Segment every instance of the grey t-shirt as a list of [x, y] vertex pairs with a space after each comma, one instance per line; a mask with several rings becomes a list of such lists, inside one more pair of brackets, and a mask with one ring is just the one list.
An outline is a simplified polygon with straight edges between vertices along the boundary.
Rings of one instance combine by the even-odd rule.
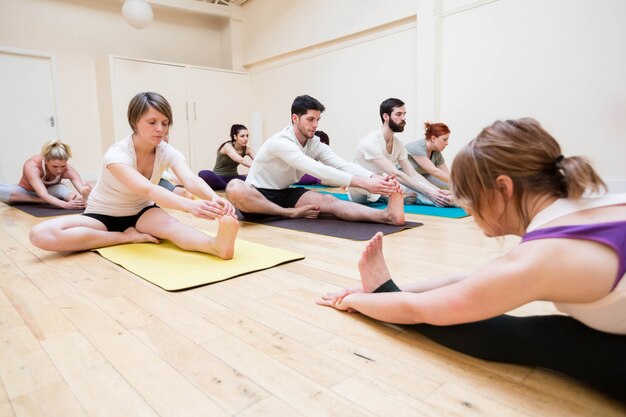
[[[412, 165], [416, 170], [416, 171], [422, 175], [428, 174], [429, 173], [418, 165], [415, 159], [410, 156], [423, 156], [428, 157], [428, 154], [425, 139], [419, 139], [405, 145], [407, 152], [409, 156], [409, 160]], [[445, 164], [445, 160], [441, 152], [437, 151], [433, 151], [429, 159], [435, 166], [439, 166]]]

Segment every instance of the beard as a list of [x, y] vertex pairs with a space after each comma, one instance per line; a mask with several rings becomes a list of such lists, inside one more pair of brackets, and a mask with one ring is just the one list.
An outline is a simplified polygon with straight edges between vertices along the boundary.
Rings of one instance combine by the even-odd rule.
[[406, 124], [405, 120], [399, 123], [395, 123], [390, 117], [389, 122], [389, 127], [394, 133], [403, 132]]

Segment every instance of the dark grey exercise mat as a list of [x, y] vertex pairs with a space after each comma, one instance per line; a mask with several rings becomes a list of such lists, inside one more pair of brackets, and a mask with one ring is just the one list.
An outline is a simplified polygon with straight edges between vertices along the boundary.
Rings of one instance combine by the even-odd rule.
[[238, 219], [243, 221], [301, 231], [355, 240], [367, 240], [371, 238], [379, 231], [386, 235], [421, 226], [423, 223], [406, 221], [404, 225], [398, 226], [377, 223], [365, 222], [357, 222], [341, 220], [331, 215], [321, 215], [316, 219], [307, 219], [303, 218], [293, 219], [275, 217], [271, 217], [262, 219], [252, 219], [245, 217], [237, 211]]
[[20, 203], [18, 204], [10, 204], [10, 206], [25, 212], [33, 216], [38, 217], [46, 217], [66, 215], [77, 214], [83, 213], [85, 211], [82, 209], [62, 209], [53, 205], [37, 203]]

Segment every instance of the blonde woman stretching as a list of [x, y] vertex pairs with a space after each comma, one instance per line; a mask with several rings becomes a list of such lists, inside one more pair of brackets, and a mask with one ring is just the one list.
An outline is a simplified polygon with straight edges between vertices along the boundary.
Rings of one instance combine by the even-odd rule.
[[[37, 247], [52, 251], [78, 251], [125, 243], [146, 242], [158, 243], [160, 239], [168, 239], [184, 250], [209, 253], [225, 259], [232, 259], [238, 223], [234, 216], [234, 209], [228, 201], [220, 197], [188, 168], [181, 153], [164, 141], [173, 119], [170, 105], [164, 97], [156, 93], [138, 93], [130, 102], [128, 110], [128, 119], [133, 131], [129, 136], [111, 146], [104, 156], [102, 169], [98, 181], [89, 198], [86, 211], [84, 215], [49, 220], [34, 227], [30, 234], [31, 242]], [[179, 222], [164, 211], [162, 207], [188, 212], [199, 218], [219, 221], [219, 230], [214, 238]], [[170, 167], [185, 187], [202, 199], [192, 200], [177, 195], [157, 185], [163, 171]]]
[[[582, 157], [563, 157], [559, 145], [534, 119], [497, 121], [485, 129], [456, 156], [451, 173], [453, 192], [460, 205], [473, 213], [476, 222], [487, 236], [519, 235], [522, 242], [509, 253], [466, 275], [427, 280], [399, 289], [392, 280], [382, 253], [382, 235], [378, 234], [370, 241], [359, 263], [363, 287], [324, 295], [318, 303], [339, 309], [356, 311], [382, 321], [404, 324], [414, 324], [417, 331], [446, 346], [469, 355], [488, 360], [549, 368], [580, 380], [622, 401], [626, 401], [626, 277], [626, 194], [587, 197], [587, 192], [597, 192], [605, 186], [592, 167]], [[535, 300], [552, 301], [564, 315], [513, 317], [504, 313]]]
[[[39, 155], [32, 156], [23, 165], [22, 177], [17, 185], [0, 184], [0, 201], [6, 203], [45, 203], [65, 209], [84, 209], [85, 201], [91, 191], [91, 185], [83, 182], [77, 170], [72, 167], [68, 162], [72, 155], [70, 146], [58, 140], [54, 140], [44, 144]], [[73, 191], [61, 182], [64, 179], [69, 179], [78, 192]]]

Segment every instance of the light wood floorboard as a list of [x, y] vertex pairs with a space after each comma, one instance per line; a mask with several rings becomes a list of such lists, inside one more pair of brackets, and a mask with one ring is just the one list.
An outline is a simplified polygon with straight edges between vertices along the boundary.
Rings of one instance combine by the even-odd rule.
[[[625, 416], [626, 407], [568, 378], [544, 370], [482, 361], [445, 349], [406, 327], [383, 324], [356, 314], [348, 314], [317, 306], [314, 302], [321, 293], [358, 284], [357, 262], [365, 243], [241, 222], [240, 238], [301, 253], [306, 259], [200, 288], [170, 294], [92, 252], [74, 253], [49, 253], [31, 246], [27, 233], [42, 220], [0, 203], [0, 416], [229, 416], [246, 417], [269, 416], [546, 416]], [[384, 250], [394, 279], [400, 284], [437, 275], [467, 271], [505, 253], [518, 242], [516, 238], [486, 239], [470, 218], [454, 219], [409, 215], [409, 220], [424, 222], [424, 226], [385, 237]], [[536, 302], [513, 311], [518, 315], [549, 314], [556, 311], [551, 304]], [[217, 225], [182, 213], [171, 213], [182, 222], [215, 233]]]

